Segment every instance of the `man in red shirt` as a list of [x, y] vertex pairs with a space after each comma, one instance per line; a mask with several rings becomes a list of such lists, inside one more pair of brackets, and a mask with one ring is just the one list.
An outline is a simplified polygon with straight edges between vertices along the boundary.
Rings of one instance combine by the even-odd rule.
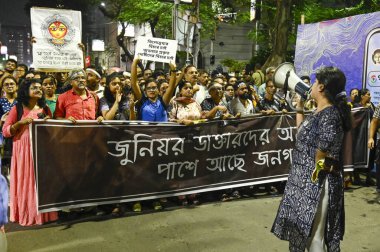
[[59, 96], [57, 101], [56, 108], [54, 115], [54, 118], [64, 120], [62, 119], [67, 119], [76, 124], [76, 120], [98, 120], [99, 123], [104, 119], [101, 116], [97, 117], [97, 113], [98, 109], [99, 99], [95, 93], [89, 91], [86, 87], [86, 73], [83, 69], [72, 70], [69, 79], [72, 89], [60, 95]]

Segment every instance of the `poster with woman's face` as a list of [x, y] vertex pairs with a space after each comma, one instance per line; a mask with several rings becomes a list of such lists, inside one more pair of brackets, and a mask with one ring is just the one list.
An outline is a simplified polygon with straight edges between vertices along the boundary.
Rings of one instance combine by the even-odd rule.
[[380, 28], [376, 28], [369, 33], [366, 40], [365, 57], [364, 61], [363, 82], [363, 88], [366, 88], [370, 90], [372, 98], [372, 102], [376, 104], [380, 104]]
[[33, 63], [35, 68], [43, 70], [57, 70], [57, 71], [74, 69], [83, 67], [83, 53], [78, 45], [81, 41], [81, 32], [82, 28], [81, 17], [81, 12], [72, 10], [44, 8], [33, 7], [31, 10], [31, 16], [32, 32], [37, 42], [33, 44]]

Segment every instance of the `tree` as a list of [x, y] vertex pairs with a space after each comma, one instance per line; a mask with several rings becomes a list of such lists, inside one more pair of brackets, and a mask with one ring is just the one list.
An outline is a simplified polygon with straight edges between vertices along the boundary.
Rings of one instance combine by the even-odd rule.
[[[105, 7], [101, 8], [102, 12], [111, 19], [122, 23], [127, 22], [131, 24], [139, 24], [148, 23], [150, 26], [152, 34], [155, 37], [172, 38], [172, 13], [174, 0], [172, 3], [163, 2], [158, 0], [141, 0], [137, 1], [133, 0], [109, 0], [104, 2]], [[201, 0], [199, 8], [199, 17], [204, 27], [200, 33], [204, 36], [209, 36], [213, 33], [216, 22], [215, 16], [216, 12], [213, 7], [212, 3], [220, 0]], [[118, 43], [123, 49], [127, 58], [131, 61], [133, 57], [132, 53], [128, 51], [123, 37], [118, 36]], [[190, 5], [180, 5], [180, 10], [190, 9], [192, 15], [197, 16], [197, 1]], [[123, 33], [125, 28], [123, 27]]]
[[[307, 23], [313, 23], [333, 19], [346, 17], [361, 14], [378, 11], [380, 10], [380, 0], [334, 0], [336, 1], [326, 0], [322, 1], [318, 0], [265, 0], [261, 5], [258, 1], [257, 8], [261, 9], [260, 29], [256, 32], [251, 32], [250, 37], [261, 45], [263, 52], [259, 52], [258, 55], [264, 55], [269, 49], [270, 53], [263, 67], [276, 66], [289, 58], [289, 54], [294, 54], [293, 49], [295, 45], [297, 34], [297, 25], [300, 25], [301, 14], [305, 15], [305, 19]], [[234, 0], [235, 6], [241, 6], [246, 5], [251, 0]], [[248, 16], [248, 13], [239, 16]], [[257, 60], [257, 55], [253, 57]], [[273, 19], [273, 14], [275, 15]]]
[[270, 66], [276, 66], [283, 62], [286, 57], [287, 50], [288, 44], [289, 30], [289, 25], [292, 21], [291, 14], [292, 0], [277, 0], [277, 9], [276, 13], [274, 29], [275, 31], [272, 50], [271, 54], [265, 63], [263, 67], [264, 69]]
[[[103, 1], [99, 0], [93, 0], [98, 3], [105, 2], [105, 7], [101, 10], [110, 18], [122, 22], [127, 22], [133, 24], [149, 23], [152, 31], [153, 36], [157, 36], [169, 38], [172, 37], [172, 13], [174, 0], [172, 3], [165, 2], [158, 0], [107, 0]], [[202, 34], [203, 35], [210, 36], [217, 21], [215, 18], [216, 12], [213, 8], [213, 2], [219, 2], [220, 0], [200, 0], [200, 19], [204, 28]], [[184, 11], [184, 10], [189, 9], [193, 15], [196, 15], [196, 0], [194, 4], [180, 4], [180, 10]]]
[[[347, 5], [345, 4], [342, 5], [338, 3], [336, 5], [340, 7], [332, 6], [326, 7], [321, 3], [317, 1], [313, 1], [309, 0], [305, 5], [304, 9], [300, 11], [304, 12], [306, 22], [311, 23], [319, 22], [324, 20], [328, 20], [346, 17], [356, 15], [379, 11], [380, 11], [380, 0], [356, 0], [347, 1]], [[335, 2], [339, 2], [338, 0]]]

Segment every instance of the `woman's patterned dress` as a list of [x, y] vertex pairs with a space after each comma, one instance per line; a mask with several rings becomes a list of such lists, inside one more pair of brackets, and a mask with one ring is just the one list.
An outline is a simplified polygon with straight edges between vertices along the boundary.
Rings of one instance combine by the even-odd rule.
[[327, 174], [324, 172], [319, 172], [318, 182], [315, 184], [311, 182], [311, 176], [315, 166], [315, 157], [317, 149], [327, 153], [329, 157], [340, 160], [340, 155], [343, 142], [343, 131], [341, 119], [337, 108], [331, 106], [317, 113], [308, 116], [304, 122], [300, 125], [297, 136], [296, 146], [293, 152], [293, 162], [289, 174], [287, 185], [275, 220], [271, 230], [278, 238], [289, 241], [289, 247], [290, 251], [304, 251], [311, 233], [315, 216], [320, 199], [321, 192], [324, 180], [328, 178], [328, 195], [329, 199], [328, 204], [327, 220], [325, 232], [325, 241], [329, 251], [340, 251], [340, 240], [342, 240], [344, 232], [344, 203], [343, 170], [336, 174]]

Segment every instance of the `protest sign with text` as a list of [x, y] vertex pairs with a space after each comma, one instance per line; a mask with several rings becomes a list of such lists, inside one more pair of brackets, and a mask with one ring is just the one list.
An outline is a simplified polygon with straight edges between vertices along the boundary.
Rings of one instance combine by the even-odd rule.
[[171, 61], [175, 62], [176, 57], [177, 45], [177, 40], [172, 40], [157, 38], [140, 36], [137, 41], [135, 52], [135, 57], [138, 56], [142, 59], [145, 60], [160, 62], [168, 63]]
[[81, 43], [81, 29], [82, 31], [81, 15], [81, 11], [65, 10], [61, 9], [39, 8], [33, 7], [31, 10], [31, 15], [32, 33], [36, 40], [33, 44], [33, 64], [35, 69], [64, 70], [68, 70], [78, 68], [83, 68], [83, 53], [78, 44]]
[[[76, 125], [54, 121], [33, 121], [31, 130], [38, 202], [38, 210], [44, 212], [66, 207], [76, 207], [121, 202], [126, 202], [224, 189], [286, 180], [291, 162], [296, 139], [295, 113], [291, 114], [266, 116], [236, 120], [215, 120], [191, 126], [186, 126], [168, 123], [159, 123], [116, 121], [99, 123], [78, 121]], [[368, 132], [369, 112], [364, 110], [353, 111], [353, 130], [346, 134], [344, 146], [344, 169], [367, 167], [368, 152], [366, 147]]]

